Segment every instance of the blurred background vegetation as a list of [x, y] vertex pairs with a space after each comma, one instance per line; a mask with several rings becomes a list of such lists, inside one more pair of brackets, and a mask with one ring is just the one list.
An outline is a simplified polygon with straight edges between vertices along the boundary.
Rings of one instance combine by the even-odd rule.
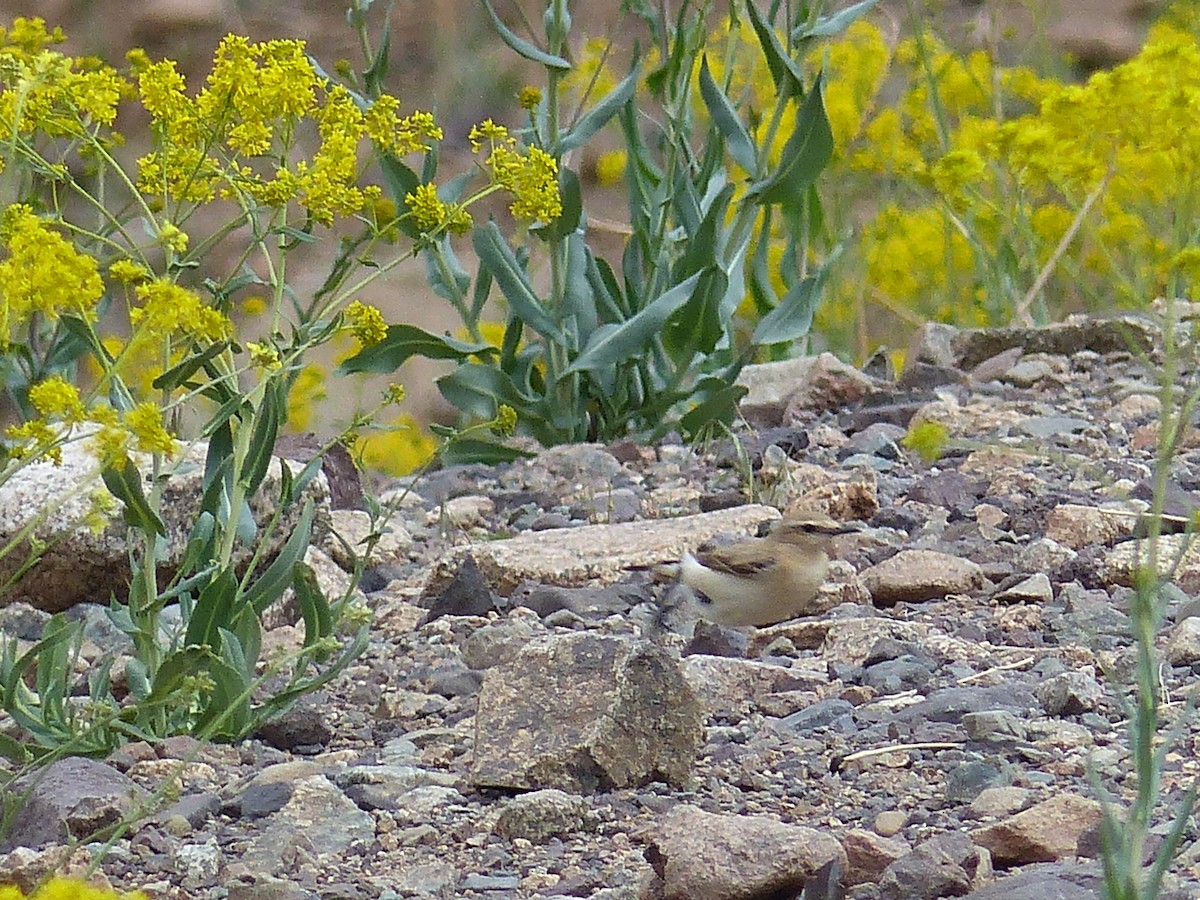
[[[33, 0], [0, 3], [0, 19], [37, 14], [67, 32], [66, 52], [100, 56], [117, 65], [131, 46], [178, 60], [192, 87], [202, 83], [217, 43], [228, 32], [244, 33], [253, 39], [300, 38], [308, 42], [311, 54], [327, 67], [362, 57], [354, 30], [347, 25], [344, 4], [330, 0], [285, 3], [268, 0]], [[897, 46], [926, 27], [970, 69], [972, 54], [982, 51], [997, 64], [1028, 67], [1039, 75], [1070, 81], [1130, 57], [1139, 50], [1150, 22], [1168, 5], [1144, 0], [1065, 0], [1061, 3], [1006, 0], [984, 2], [889, 0], [868, 17], [888, 59], [875, 62], [887, 69]], [[400, 97], [405, 109], [434, 109], [447, 135], [443, 148], [448, 170], [460, 169], [452, 156], [468, 157], [470, 126], [488, 118], [519, 125], [518, 91], [527, 82], [538, 83], [537, 67], [518, 58], [499, 40], [477, 0], [398, 0], [390, 6], [391, 68], [387, 89]], [[904, 235], [875, 235], [873, 263], [866, 252], [847, 272], [836, 272], [807, 349], [829, 349], [860, 363], [886, 340], [894, 352], [904, 345], [897, 335], [925, 318], [956, 319], [965, 325], [991, 323], [967, 304], [944, 311], [932, 300], [903, 307], [872, 295], [862, 280], [889, 270], [896, 279], [934, 266], [917, 251], [923, 221], [934, 232], [942, 225], [915, 217], [894, 223]], [[455, 412], [439, 395], [432, 381], [449, 367], [415, 358], [398, 373], [410, 397], [405, 421], [412, 425], [367, 444], [365, 461], [392, 474], [408, 470], [428, 452], [423, 424], [454, 421]], [[626, 229], [619, 137], [614, 127], [610, 146], [602, 139], [588, 144], [576, 166], [584, 179], [592, 242], [599, 255], [618, 260]], [[336, 350], [295, 387], [289, 424], [294, 430], [335, 433], [350, 405], [375, 394], [379, 384], [326, 377], [338, 359]], [[573, 5], [573, 63], [595, 64], [598, 50], [611, 42], [616, 49], [604, 62], [620, 74], [636, 41], [647, 42], [644, 26], [616, 0]], [[390, 322], [408, 322], [435, 332], [454, 331], [460, 324], [452, 309], [428, 289], [422, 265], [413, 263], [370, 288], [363, 299], [380, 307]], [[853, 185], [835, 172], [821, 181], [822, 201], [835, 206], [841, 222], [867, 227], [877, 211], [869, 205], [886, 188], [887, 174], [859, 172]], [[871, 43], [860, 34], [858, 50], [843, 52], [839, 76], [848, 84], [858, 75], [874, 82], [863, 87], [872, 111], [906, 102], [913, 86], [883, 72], [863, 74], [870, 65]], [[297, 291], [316, 290], [337, 244], [325, 240], [290, 275]], [[494, 8], [517, 33], [528, 34], [527, 22], [540, 26], [542, 4], [536, 0], [500, 0]], [[369, 11], [375, 35], [383, 29], [388, 5], [377, 1]], [[711, 10], [714, 30], [728, 12], [719, 2]], [[964, 252], [960, 246], [938, 245], [943, 256]], [[461, 247], [465, 266], [474, 269], [469, 246]], [[912, 290], [928, 293], [934, 286], [917, 281]], [[248, 303], [242, 313], [252, 322], [256, 308]], [[830, 103], [836, 134], [838, 110]], [[140, 148], [128, 147], [130, 160]]]

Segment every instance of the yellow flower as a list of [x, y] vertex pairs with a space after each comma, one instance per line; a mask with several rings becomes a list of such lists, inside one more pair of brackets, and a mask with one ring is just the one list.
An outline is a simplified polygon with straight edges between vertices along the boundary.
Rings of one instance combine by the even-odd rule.
[[160, 453], [170, 456], [175, 452], [175, 441], [163, 424], [162, 412], [155, 403], [147, 401], [137, 405], [125, 413], [124, 422], [138, 450], [148, 453]]
[[387, 425], [379, 426], [365, 434], [355, 436], [354, 449], [364, 468], [396, 476], [409, 474], [427, 462], [437, 450], [437, 443], [409, 414], [402, 414], [392, 418]]
[[250, 354], [251, 365], [266, 371], [276, 371], [283, 367], [278, 349], [274, 345], [263, 342], [247, 342], [246, 347]]
[[111, 278], [124, 283], [138, 283], [148, 280], [152, 275], [151, 271], [145, 266], [125, 258], [114, 261], [109, 268], [109, 273]]
[[374, 306], [357, 301], [353, 301], [346, 307], [345, 314], [354, 335], [363, 345], [371, 345], [383, 341], [387, 336], [387, 324], [381, 312]]
[[44, 418], [56, 417], [67, 423], [76, 423], [84, 420], [85, 410], [78, 389], [60, 376], [54, 375], [30, 387], [29, 392], [29, 401]]
[[617, 184], [623, 179], [627, 164], [627, 152], [623, 150], [615, 150], [602, 153], [598, 157], [595, 165], [596, 177], [599, 183], [604, 186], [611, 186]]
[[518, 421], [518, 416], [514, 409], [507, 405], [501, 405], [498, 409], [495, 417], [489, 428], [496, 436], [504, 438], [512, 436], [515, 432]]
[[424, 233], [431, 233], [437, 230], [446, 218], [446, 205], [438, 198], [436, 186], [432, 184], [421, 184], [413, 191], [406, 195], [405, 200], [414, 222], [419, 230]]
[[35, 313], [54, 321], [62, 313], [73, 313], [89, 320], [95, 319], [95, 308], [104, 291], [96, 260], [77, 251], [74, 246], [50, 228], [25, 204], [13, 204], [6, 209], [0, 219], [0, 240], [8, 251], [8, 258], [0, 263], [0, 351], [8, 347], [12, 329], [23, 327]]
[[43, 456], [51, 460], [56, 466], [61, 465], [62, 457], [61, 447], [56, 445], [59, 435], [44, 419], [32, 419], [19, 425], [10, 425], [6, 430], [7, 437], [19, 445], [8, 449], [9, 455], [18, 460], [31, 460]]
[[130, 321], [142, 336], [157, 339], [179, 335], [216, 342], [228, 338], [233, 332], [231, 321], [216, 309], [206, 306], [198, 294], [163, 277], [137, 287], [136, 296], [143, 306], [130, 309]]
[[310, 430], [314, 422], [317, 407], [328, 397], [325, 387], [327, 375], [324, 369], [316, 364], [308, 364], [301, 369], [288, 393], [287, 404], [287, 418], [289, 429], [300, 432]]
[[520, 106], [524, 109], [532, 111], [537, 108], [542, 99], [542, 93], [540, 89], [535, 86], [529, 85], [525, 85], [521, 89], [518, 95], [518, 101]]

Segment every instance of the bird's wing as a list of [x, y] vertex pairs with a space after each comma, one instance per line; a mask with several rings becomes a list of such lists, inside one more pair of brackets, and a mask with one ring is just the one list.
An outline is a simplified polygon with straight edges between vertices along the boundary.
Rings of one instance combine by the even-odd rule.
[[773, 548], [768, 552], [765, 541], [746, 541], [709, 551], [698, 552], [695, 556], [699, 563], [715, 571], [737, 576], [748, 577], [768, 571], [777, 564], [777, 555]]

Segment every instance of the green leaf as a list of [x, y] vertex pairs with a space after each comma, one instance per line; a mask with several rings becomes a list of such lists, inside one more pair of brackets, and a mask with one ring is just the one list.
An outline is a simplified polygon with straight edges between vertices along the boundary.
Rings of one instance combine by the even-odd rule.
[[[406, 205], [405, 197], [414, 191], [422, 182], [416, 173], [400, 159], [389, 153], [380, 151], [376, 154], [379, 163], [384, 185], [397, 208], [402, 211]], [[408, 237], [417, 238], [420, 232], [412, 217], [401, 217], [395, 224]]]
[[607, 124], [634, 95], [640, 75], [640, 61], [635, 61], [630, 73], [592, 108], [577, 120], [567, 133], [558, 138], [550, 152], [555, 158], [559, 158], [573, 150], [584, 145], [598, 131]]
[[253, 496], [267, 474], [274, 452], [280, 422], [286, 411], [284, 398], [278, 382], [273, 382], [267, 386], [255, 418], [253, 431], [245, 460], [243, 464], [242, 481], [245, 486], [247, 497]]
[[453, 441], [441, 455], [441, 463], [446, 466], [479, 463], [494, 465], [513, 462], [518, 459], [536, 457], [536, 453], [482, 439], [465, 438]]
[[752, 174], [756, 173], [758, 165], [755, 146], [746, 128], [736, 110], [711, 75], [706, 56], [702, 56], [699, 82], [700, 92], [715, 126], [723, 138], [731, 156], [743, 169]]
[[293, 568], [293, 586], [305, 628], [303, 646], [308, 647], [325, 637], [333, 634], [332, 618], [328, 602], [311, 567], [301, 561], [296, 563]]
[[152, 691], [146, 667], [144, 663], [136, 657], [131, 657], [126, 661], [125, 672], [126, 680], [129, 691], [135, 700], [141, 701], [146, 699]]
[[391, 33], [390, 24], [391, 9], [389, 8], [382, 27], [382, 38], [368, 69], [363, 72], [363, 83], [367, 93], [372, 99], [377, 98], [386, 90], [386, 82], [389, 66], [389, 57]]
[[619, 325], [607, 324], [596, 329], [580, 354], [563, 372], [564, 376], [577, 372], [588, 371], [615, 365], [640, 356], [653, 338], [660, 333], [667, 320], [690, 300], [697, 287], [703, 273], [697, 272], [654, 299], [635, 315]]
[[814, 315], [833, 265], [841, 255], [842, 247], [838, 246], [815, 273], [796, 282], [773, 310], [761, 319], [752, 337], [752, 342], [756, 344], [770, 344], [794, 340], [809, 333]]
[[[470, 275], [463, 268], [451, 246], [449, 235], [441, 234], [432, 245], [425, 248], [422, 253], [425, 265], [426, 281], [437, 295], [457, 305], [470, 287], [471, 281]], [[448, 274], [453, 283], [447, 281]]]
[[486, 356], [496, 353], [496, 348], [489, 344], [462, 341], [446, 335], [438, 336], [412, 325], [398, 324], [389, 326], [386, 338], [377, 344], [365, 346], [355, 355], [341, 364], [337, 369], [338, 375], [363, 372], [380, 373], [392, 373], [411, 357], [416, 355], [431, 359], [447, 359], [465, 361], [474, 356]]
[[185, 640], [185, 646], [197, 646], [208, 645], [215, 649], [219, 647], [220, 637], [218, 629], [229, 626], [232, 622], [238, 590], [238, 581], [232, 569], [222, 569], [213, 576], [209, 582], [200, 592], [187, 625]]
[[124, 504], [123, 519], [129, 526], [141, 529], [146, 534], [166, 535], [165, 525], [159, 517], [151, 508], [142, 489], [142, 474], [126, 454], [122, 462], [115, 466], [105, 466], [102, 471], [102, 477], [110, 492]]
[[508, 301], [513, 312], [529, 327], [558, 344], [564, 344], [564, 335], [545, 310], [524, 270], [495, 223], [490, 221], [487, 225], [474, 229], [472, 236], [473, 245], [480, 259], [480, 264], [490, 272]]
[[752, 184], [746, 196], [762, 204], [777, 203], [793, 207], [800, 204], [832, 156], [834, 145], [832, 131], [826, 114], [823, 97], [823, 74], [819, 74], [796, 118], [795, 129], [783, 149], [778, 167], [764, 179]]
[[746, 0], [746, 6], [752, 26], [758, 38], [778, 94], [784, 97], [804, 96], [803, 76], [782, 46], [771, 23], [765, 20], [755, 0]]
[[313, 502], [310, 498], [305, 500], [300, 518], [293, 532], [280, 552], [263, 573], [244, 592], [242, 600], [260, 614], [280, 597], [292, 579], [292, 566], [303, 557], [311, 537], [314, 508]]
[[480, 0], [500, 38], [513, 50], [521, 56], [546, 67], [564, 72], [568, 71], [572, 68], [570, 62], [565, 59], [543, 51], [530, 42], [518, 36], [507, 27], [495, 12], [488, 0]]
[[519, 411], [528, 406], [532, 399], [522, 395], [506, 373], [492, 366], [469, 363], [464, 363], [448, 376], [437, 379], [437, 386], [444, 397], [457, 408], [468, 415], [486, 420], [494, 417], [499, 405], [508, 405]]
[[880, 0], [860, 0], [862, 1], [828, 16], [823, 16], [811, 27], [799, 27], [792, 31], [792, 40], [797, 41], [818, 37], [833, 37], [838, 35], [877, 5]]
[[171, 391], [181, 386], [194, 374], [231, 345], [229, 341], [221, 341], [210, 345], [197, 354], [189, 356], [157, 377], [151, 384], [155, 389]]
[[560, 171], [559, 187], [563, 211], [554, 221], [535, 229], [536, 233], [545, 240], [556, 241], [563, 240], [578, 230], [582, 219], [583, 207], [580, 179], [574, 171], [564, 166]]
[[722, 384], [720, 388], [710, 394], [700, 403], [680, 418], [680, 426], [686, 439], [690, 441], [695, 439], [705, 428], [715, 421], [727, 424], [731, 423], [738, 413], [738, 403], [748, 392], [748, 388], [743, 385]]
[[714, 350], [725, 333], [721, 315], [721, 303], [729, 287], [729, 278], [718, 268], [711, 267], [700, 273], [701, 279], [689, 300], [671, 319], [663, 329], [664, 343], [669, 347], [676, 359], [685, 364], [689, 363], [697, 353], [706, 354]]

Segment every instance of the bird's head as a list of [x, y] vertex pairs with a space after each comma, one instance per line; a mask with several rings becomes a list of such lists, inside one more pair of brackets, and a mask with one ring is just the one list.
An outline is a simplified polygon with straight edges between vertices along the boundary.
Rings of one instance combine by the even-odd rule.
[[788, 514], [777, 522], [768, 536], [770, 540], [803, 547], [826, 549], [834, 536], [857, 531], [855, 527], [841, 524], [823, 513], [806, 510], [800, 510]]

